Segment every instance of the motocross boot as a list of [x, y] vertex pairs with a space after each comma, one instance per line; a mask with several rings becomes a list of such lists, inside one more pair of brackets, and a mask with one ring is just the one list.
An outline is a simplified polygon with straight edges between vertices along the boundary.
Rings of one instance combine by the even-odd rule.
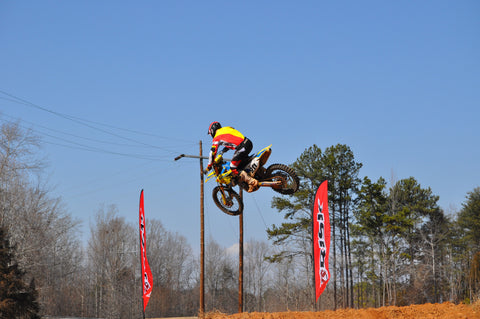
[[239, 177], [240, 181], [246, 182], [248, 184], [249, 188], [246, 192], [250, 193], [258, 189], [259, 188], [258, 183], [258, 181], [254, 178], [249, 176], [245, 171], [241, 171], [239, 174]]

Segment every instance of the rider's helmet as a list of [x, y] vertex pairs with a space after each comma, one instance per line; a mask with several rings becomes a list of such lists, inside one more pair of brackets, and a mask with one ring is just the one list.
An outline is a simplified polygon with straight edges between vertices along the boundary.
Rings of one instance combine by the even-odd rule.
[[215, 121], [211, 123], [208, 130], [208, 134], [213, 138], [215, 137], [215, 134], [218, 129], [222, 127], [220, 123]]

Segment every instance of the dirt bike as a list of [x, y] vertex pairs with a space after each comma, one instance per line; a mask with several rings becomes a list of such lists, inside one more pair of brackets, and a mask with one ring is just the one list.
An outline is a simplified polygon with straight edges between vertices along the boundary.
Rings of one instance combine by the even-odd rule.
[[[238, 167], [238, 171], [243, 170], [258, 181], [258, 187], [270, 187], [275, 191], [281, 194], [288, 195], [295, 193], [298, 189], [299, 185], [299, 179], [294, 170], [286, 165], [282, 164], [272, 164], [267, 168], [263, 168], [272, 152], [271, 145], [248, 158], [243, 166]], [[241, 214], [243, 211], [243, 200], [233, 188], [236, 184], [243, 189], [248, 191], [249, 187], [246, 182], [240, 180], [239, 176], [234, 176], [230, 168], [230, 163], [223, 158], [223, 154], [228, 149], [223, 149], [216, 157], [212, 166], [212, 170], [206, 178], [205, 183], [215, 176], [218, 185], [213, 189], [212, 194], [215, 204], [225, 213], [234, 216]]]

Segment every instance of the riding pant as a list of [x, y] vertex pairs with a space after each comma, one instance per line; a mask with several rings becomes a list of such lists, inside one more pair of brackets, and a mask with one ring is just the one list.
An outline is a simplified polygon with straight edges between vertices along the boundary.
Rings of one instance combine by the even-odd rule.
[[237, 169], [242, 163], [242, 161], [246, 160], [253, 147], [253, 145], [251, 141], [250, 141], [246, 136], [243, 141], [237, 146], [230, 165], [231, 169]]

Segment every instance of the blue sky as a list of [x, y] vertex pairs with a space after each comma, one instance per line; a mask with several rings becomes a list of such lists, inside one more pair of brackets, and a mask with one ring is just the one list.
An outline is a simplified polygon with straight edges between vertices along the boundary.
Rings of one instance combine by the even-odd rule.
[[[200, 139], [208, 152], [210, 140], [206, 133], [209, 123], [215, 120], [235, 127], [253, 140], [255, 151], [273, 143], [271, 162], [292, 163], [307, 148], [315, 144], [323, 149], [341, 142], [349, 146], [363, 166], [360, 175], [376, 179], [382, 175], [389, 181], [412, 176], [440, 197], [439, 204], [448, 212], [460, 209], [467, 193], [480, 185], [480, 156], [478, 123], [480, 116], [480, 2], [474, 1], [184, 1], [1, 1], [0, 6], [0, 109], [2, 122], [17, 120], [43, 137], [42, 155], [48, 159], [47, 177], [54, 194], [62, 197], [68, 211], [83, 222], [83, 237], [88, 238], [88, 228], [100, 206], [114, 204], [127, 220], [137, 222], [139, 191], [145, 189], [146, 217], [160, 219], [168, 229], [184, 235], [196, 250], [199, 236], [199, 162], [192, 159], [172, 160], [179, 154], [198, 154]], [[270, 205], [273, 192], [267, 188], [245, 196], [245, 238], [266, 239], [265, 228], [284, 219]], [[223, 214], [214, 205], [210, 195], [213, 183], [206, 184], [206, 233], [227, 247], [237, 242], [238, 230], [237, 219]], [[77, 118], [92, 121], [80, 124]]]

